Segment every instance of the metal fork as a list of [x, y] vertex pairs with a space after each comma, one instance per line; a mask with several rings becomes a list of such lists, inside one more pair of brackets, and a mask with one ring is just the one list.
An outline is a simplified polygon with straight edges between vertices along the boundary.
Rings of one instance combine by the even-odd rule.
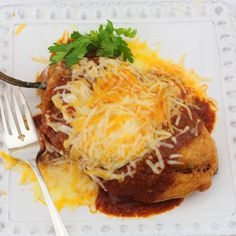
[[36, 157], [39, 151], [40, 146], [39, 143], [39, 139], [36, 128], [27, 103], [20, 88], [10, 90], [13, 92], [4, 92], [4, 95], [0, 97], [0, 101], [1, 123], [3, 129], [2, 134], [11, 155], [16, 158], [26, 163], [31, 166], [37, 178], [45, 198], [50, 214], [55, 230], [56, 236], [69, 236], [69, 235], [56, 208], [49, 192], [43, 178], [39, 168], [36, 161]]

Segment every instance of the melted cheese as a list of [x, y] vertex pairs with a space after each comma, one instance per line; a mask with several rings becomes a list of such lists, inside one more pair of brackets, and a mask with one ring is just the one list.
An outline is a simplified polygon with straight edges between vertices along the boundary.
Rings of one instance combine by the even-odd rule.
[[[174, 146], [163, 141], [171, 137], [175, 129], [171, 121], [174, 116], [178, 116], [176, 123], [179, 123], [181, 113], [180, 108], [186, 109], [191, 120], [192, 116], [189, 106], [192, 102], [191, 98], [182, 100], [182, 94], [190, 87], [196, 93], [205, 96], [205, 89], [198, 84], [202, 79], [192, 71], [186, 71], [182, 64], [177, 65], [159, 58], [155, 51], [148, 48], [147, 45], [136, 41], [129, 44], [134, 54], [135, 58], [134, 66], [118, 59], [99, 58], [98, 63], [85, 58], [79, 61], [79, 63], [72, 67], [72, 80], [65, 85], [55, 88], [56, 94], [52, 97], [52, 101], [57, 108], [62, 111], [63, 117], [66, 122], [70, 124], [71, 128], [60, 126], [60, 123], [52, 122], [47, 118], [47, 123], [56, 131], [60, 130], [70, 136], [64, 143], [65, 149], [70, 151], [70, 155], [78, 159], [82, 168], [85, 173], [93, 178], [98, 177], [106, 180], [110, 180], [114, 179], [123, 180], [126, 175], [123, 173], [116, 173], [117, 170], [131, 162], [139, 160], [146, 154], [153, 150], [157, 153], [158, 165], [162, 171], [165, 166], [159, 150], [160, 145]], [[185, 127], [185, 129], [180, 131], [178, 135], [188, 132], [189, 127]], [[71, 106], [75, 112], [67, 112]], [[164, 129], [163, 126], [169, 127]]]
[[18, 36], [23, 30], [26, 26], [26, 24], [22, 24], [18, 26], [15, 32], [15, 35]]
[[[57, 108], [62, 111], [63, 117], [71, 126], [71, 132], [64, 132], [70, 136], [64, 143], [65, 150], [70, 150], [70, 155], [79, 157], [80, 163], [85, 173], [92, 177], [96, 176], [106, 180], [116, 179], [123, 180], [125, 176], [125, 173], [116, 174], [116, 170], [124, 166], [134, 160], [138, 160], [153, 149], [159, 153], [157, 143], [172, 136], [171, 130], [163, 130], [162, 127], [166, 120], [171, 128], [171, 118], [181, 106], [188, 107], [182, 102], [175, 102], [178, 97], [180, 101], [181, 88], [165, 77], [159, 77], [154, 73], [143, 71], [117, 59], [99, 58], [99, 64], [87, 59], [81, 60], [77, 65], [72, 68], [73, 79], [65, 85], [57, 87], [54, 91], [60, 91], [52, 97], [52, 101]], [[46, 123], [56, 131], [62, 131], [62, 127], [59, 123], [53, 122], [48, 118]], [[164, 168], [164, 163], [160, 154], [157, 161], [163, 170]], [[73, 107], [73, 114], [68, 112], [68, 107]]]
[[[62, 111], [63, 118], [70, 126], [60, 124], [60, 121], [53, 122], [47, 116], [47, 124], [57, 132], [60, 131], [66, 133], [69, 137], [64, 143], [65, 149], [70, 151], [71, 158], [62, 158], [51, 161], [45, 160], [40, 166], [53, 197], [57, 207], [85, 205], [93, 206], [97, 193], [98, 186], [104, 188], [101, 178], [105, 180], [117, 179], [122, 180], [127, 176], [132, 176], [137, 162], [146, 154], [154, 150], [157, 157], [154, 164], [149, 158], [145, 162], [155, 174], [160, 174], [167, 164], [174, 165], [183, 164], [177, 160], [181, 154], [172, 154], [166, 164], [159, 150], [162, 145], [170, 149], [175, 146], [164, 141], [170, 137], [175, 145], [178, 141], [173, 135], [174, 130], [179, 131], [178, 136], [189, 131], [189, 127], [180, 130], [175, 127], [180, 122], [181, 116], [180, 108], [186, 109], [190, 118], [192, 114], [189, 108], [192, 101], [191, 93], [205, 99], [211, 103], [212, 109], [216, 108], [213, 102], [206, 95], [206, 87], [199, 84], [204, 81], [193, 71], [187, 71], [183, 65], [183, 58], [178, 65], [160, 58], [156, 52], [148, 47], [146, 43], [134, 41], [129, 44], [135, 58], [134, 64], [130, 64], [117, 59], [99, 58], [99, 64], [87, 59], [82, 60], [72, 68], [72, 80], [65, 85], [55, 88], [55, 95], [51, 98], [54, 105]], [[21, 183], [32, 182], [36, 200], [44, 201], [42, 195], [33, 173], [29, 167], [12, 159], [4, 153], [0, 153], [8, 162], [8, 168], [13, 168], [22, 172]], [[69, 42], [68, 31], [58, 42], [63, 43]], [[116, 170], [128, 164], [126, 173], [118, 173]], [[180, 96], [188, 90], [188, 96], [184, 101]], [[177, 119], [174, 125], [171, 120], [175, 115]], [[48, 146], [49, 151], [53, 151], [52, 147]], [[73, 107], [73, 113], [69, 108]]]
[[50, 61], [46, 58], [40, 57], [34, 57], [32, 56], [31, 58], [32, 60], [41, 64], [48, 65]]
[[[45, 181], [55, 203], [55, 204], [59, 210], [66, 206], [73, 207], [84, 206], [90, 206], [91, 210], [93, 210], [98, 188], [96, 183], [95, 183], [87, 176], [83, 173], [76, 162], [71, 160], [67, 158], [55, 160], [48, 162], [46, 156], [44, 162], [40, 163], [40, 169], [42, 172]], [[7, 154], [0, 151], [0, 155], [4, 160], [5, 168], [13, 170], [19, 173], [21, 173], [20, 184], [26, 184], [31, 183], [32, 189], [34, 193], [34, 198], [39, 201], [45, 204], [43, 195], [39, 186], [36, 178], [32, 170], [28, 165], [17, 160], [13, 158]]]

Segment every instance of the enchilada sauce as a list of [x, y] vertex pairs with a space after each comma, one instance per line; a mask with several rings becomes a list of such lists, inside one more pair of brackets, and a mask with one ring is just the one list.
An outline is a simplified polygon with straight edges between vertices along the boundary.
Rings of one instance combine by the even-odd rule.
[[111, 215], [122, 217], [145, 217], [157, 214], [163, 213], [172, 209], [180, 205], [183, 200], [182, 198], [173, 199], [157, 203], [148, 204], [146, 203], [136, 202], [131, 199], [116, 199], [108, 194], [108, 192], [106, 192], [101, 189], [100, 190], [96, 200], [96, 209], [106, 214]]
[[[132, 177], [128, 176], [121, 182], [115, 180], [104, 182], [107, 192], [101, 189], [96, 200], [96, 207], [99, 211], [109, 215], [112, 215], [126, 217], [145, 217], [166, 212], [180, 205], [183, 199], [179, 198], [165, 201], [161, 201], [163, 193], [174, 185], [173, 184], [175, 179], [175, 172], [191, 173], [192, 169], [186, 170], [184, 166], [177, 167], [167, 164], [165, 168], [160, 175], [154, 174], [148, 166], [141, 160], [136, 167], [136, 171]], [[189, 125], [191, 129], [196, 123], [197, 117], [204, 121], [202, 122], [200, 122], [197, 131], [200, 136], [203, 124], [204, 123], [207, 129], [211, 132], [215, 121], [215, 117], [209, 106], [202, 104], [198, 100], [198, 103], [204, 111], [199, 112], [193, 111], [193, 120], [190, 120], [187, 114], [183, 113], [179, 127], [179, 128], [183, 128], [187, 125]], [[174, 148], [170, 149], [163, 147], [160, 148], [164, 161], [173, 153], [177, 153], [179, 149], [192, 141], [196, 136], [190, 132], [188, 132], [178, 137], [178, 141]], [[155, 154], [150, 154], [153, 156], [153, 160], [155, 160]], [[167, 139], [167, 143], [171, 143], [171, 141]], [[156, 203], [152, 203], [159, 200], [160, 202]], [[123, 172], [125, 167], [122, 168]]]
[[[174, 208], [175, 207], [180, 205], [183, 200], [180, 198], [162, 201], [162, 194], [166, 192], [173, 184], [175, 180], [175, 166], [171, 165], [168, 165], [166, 161], [170, 154], [177, 153], [179, 148], [191, 142], [195, 136], [189, 132], [178, 137], [178, 143], [171, 149], [163, 146], [159, 148], [162, 155], [163, 159], [166, 164], [165, 168], [160, 175], [155, 174], [145, 162], [146, 159], [151, 157], [154, 164], [157, 160], [155, 151], [145, 155], [143, 159], [136, 164], [135, 171], [132, 177], [128, 176], [121, 183], [117, 180], [113, 180], [105, 182], [104, 185], [106, 187], [107, 191], [100, 189], [96, 202], [96, 208], [100, 211], [106, 214], [111, 215], [127, 217], [145, 217], [165, 212]], [[191, 126], [196, 123], [197, 118], [195, 115], [192, 122], [189, 118], [187, 114], [183, 114], [180, 123], [179, 128], [183, 129], [187, 125]], [[122, 167], [119, 171], [126, 172], [126, 167]], [[198, 128], [198, 133], [202, 132], [200, 124]], [[167, 143], [171, 143], [171, 140], [167, 140]], [[154, 203], [155, 201], [159, 201], [158, 203]]]
[[[153, 203], [155, 199], [159, 200], [159, 196], [163, 193], [170, 187], [171, 187], [174, 181], [174, 173], [176, 170], [174, 166], [166, 165], [166, 167], [160, 175], [157, 175], [152, 172], [148, 166], [143, 163], [137, 163], [137, 170], [133, 177], [127, 176], [123, 182], [119, 182], [116, 180], [108, 181], [104, 183], [107, 191], [100, 189], [96, 200], [96, 209], [106, 214], [122, 217], [145, 217], [166, 212], [180, 205], [183, 200], [180, 198], [163, 201], [157, 203]], [[191, 123], [195, 123], [197, 117], [201, 118], [210, 132], [215, 120], [214, 116], [208, 107], [198, 101], [200, 106], [206, 111], [201, 114], [195, 111], [196, 116]], [[172, 153], [169, 152], [176, 152], [179, 147], [190, 142], [195, 137], [189, 133], [184, 134], [178, 140], [178, 145], [171, 151], [162, 147], [161, 151], [164, 159]], [[180, 124], [181, 128], [187, 125], [187, 124], [191, 126], [187, 117], [187, 114], [182, 116]], [[42, 124], [43, 126], [41, 116], [35, 116], [35, 122], [40, 131]], [[65, 140], [57, 140], [59, 145]], [[198, 128], [199, 134], [201, 131], [201, 124]], [[153, 161], [155, 161], [155, 157], [153, 154]], [[126, 167], [123, 167], [122, 171], [124, 171]]]

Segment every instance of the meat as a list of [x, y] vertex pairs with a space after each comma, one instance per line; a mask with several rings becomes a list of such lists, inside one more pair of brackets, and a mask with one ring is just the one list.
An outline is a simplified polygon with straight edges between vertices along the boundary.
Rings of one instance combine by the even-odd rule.
[[215, 144], [209, 133], [207, 129], [203, 125], [201, 135], [200, 135], [194, 139], [188, 144], [181, 147], [179, 151], [184, 156], [179, 159], [185, 164], [177, 167], [173, 168], [173, 175], [174, 180], [170, 186], [160, 195], [158, 197], [155, 201], [161, 201], [169, 199], [178, 198], [183, 198], [187, 196], [191, 193], [195, 191], [203, 191], [207, 189], [211, 186], [212, 180], [212, 176], [217, 172], [218, 164], [216, 148]]
[[179, 141], [179, 146], [173, 150], [169, 150], [166, 154], [167, 149], [162, 148], [162, 155], [166, 158], [173, 153], [177, 153], [183, 156], [177, 159], [184, 164], [178, 165], [167, 165], [160, 175], [154, 173], [145, 162], [146, 157], [138, 163], [133, 177], [128, 177], [122, 182], [115, 180], [104, 183], [110, 197], [117, 200], [117, 198], [128, 198], [137, 201], [149, 203], [162, 201], [175, 198], [182, 198], [197, 190], [202, 191], [208, 189], [211, 185], [211, 178], [216, 173], [218, 164], [216, 149], [215, 144], [208, 131], [203, 124], [199, 129], [199, 135], [195, 137], [194, 135], [188, 137], [184, 134]]
[[45, 91], [40, 91], [41, 100], [41, 104], [38, 106], [41, 108], [42, 112], [42, 123], [40, 129], [43, 135], [48, 139], [50, 143], [58, 149], [63, 151], [63, 144], [64, 140], [68, 137], [67, 135], [61, 132], [57, 132], [52, 129], [47, 123], [46, 115], [49, 115], [50, 119], [53, 121], [57, 120], [62, 123], [64, 123], [63, 119], [62, 114], [54, 105], [51, 100], [52, 95], [55, 93], [53, 90], [55, 87], [66, 84], [71, 78], [71, 74], [70, 70], [66, 68], [63, 64], [57, 64], [52, 66], [51, 66], [47, 69], [38, 77], [37, 81], [43, 81], [47, 83], [47, 90]]
[[[153, 152], [146, 154], [133, 168], [134, 173], [133, 176], [128, 176], [122, 181], [115, 180], [107, 181], [102, 180], [111, 201], [118, 201], [124, 199], [131, 201], [146, 203], [153, 203], [178, 198], [183, 198], [195, 191], [203, 191], [207, 189], [211, 186], [212, 176], [216, 173], [218, 164], [217, 155], [215, 144], [210, 134], [213, 128], [215, 120], [215, 112], [211, 110], [209, 102], [196, 97], [195, 102], [196, 108], [191, 108], [193, 118], [190, 118], [185, 109], [181, 109], [181, 118], [180, 122], [177, 126], [178, 130], [183, 130], [188, 127], [189, 131], [179, 135], [177, 131], [173, 134], [173, 137], [178, 136], [176, 145], [171, 149], [164, 146], [160, 147], [160, 151], [164, 159], [165, 164], [165, 168], [159, 175], [153, 172], [146, 162], [147, 158], [155, 164], [156, 154]], [[42, 94], [42, 122], [41, 129], [43, 133], [54, 146], [63, 151], [63, 142], [69, 137], [61, 132], [57, 132], [48, 126], [46, 119], [47, 113], [52, 120], [52, 115], [56, 115], [63, 122], [60, 111], [56, 109], [51, 101], [51, 97], [56, 92], [53, 90], [56, 86], [64, 84], [72, 78], [70, 72], [62, 66], [56, 66], [49, 68], [46, 77], [43, 73], [39, 80], [49, 80], [47, 91]], [[177, 153], [180, 156], [177, 161], [182, 164], [170, 164], [170, 156]], [[117, 171], [127, 171], [128, 164]], [[174, 144], [171, 138], [165, 142]], [[177, 118], [173, 117], [172, 123]]]

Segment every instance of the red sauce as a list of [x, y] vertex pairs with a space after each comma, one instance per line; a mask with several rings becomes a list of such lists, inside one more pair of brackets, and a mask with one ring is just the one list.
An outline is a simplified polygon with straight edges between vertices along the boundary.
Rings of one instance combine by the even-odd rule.
[[[146, 163], [148, 156], [154, 164], [157, 160], [155, 152], [150, 153], [145, 155], [143, 159], [136, 164], [135, 171], [134, 175], [132, 177], [128, 176], [121, 182], [114, 180], [108, 181], [104, 183], [107, 190], [110, 194], [109, 197], [113, 196], [121, 198], [128, 198], [134, 201], [142, 202], [147, 203], [152, 203], [157, 201], [161, 201], [163, 195], [168, 189], [172, 187], [175, 180], [175, 165], [168, 165], [168, 160], [170, 155], [178, 152], [179, 149], [188, 144], [195, 138], [195, 134], [188, 132], [177, 137], [177, 143], [171, 149], [164, 146], [160, 147], [160, 151], [162, 156], [165, 163], [165, 167], [163, 171], [158, 175], [154, 173], [151, 169]], [[193, 112], [193, 120], [190, 120], [187, 114], [183, 112], [180, 123], [177, 128], [183, 129], [187, 125], [191, 128], [195, 127], [196, 122], [197, 118]], [[198, 124], [198, 135], [201, 131], [202, 124]], [[122, 168], [119, 170], [126, 173], [126, 166]], [[173, 144], [173, 142], [169, 139], [167, 139], [166, 143]], [[182, 168], [182, 166], [178, 166], [178, 168]]]
[[[143, 162], [137, 163], [137, 170], [133, 177], [126, 177], [124, 181], [121, 183], [115, 180], [106, 182], [104, 184], [108, 192], [104, 192], [101, 188], [96, 200], [96, 208], [100, 211], [109, 215], [112, 215], [126, 217], [144, 217], [165, 212], [174, 208], [175, 207], [180, 205], [183, 199], [173, 199], [157, 203], [153, 203], [154, 201], [161, 200], [162, 195], [167, 189], [171, 187], [174, 181], [176, 171], [180, 171], [186, 173], [191, 173], [191, 169], [187, 169], [183, 166], [178, 168], [168, 165], [159, 176], [153, 173], [149, 167]], [[212, 130], [215, 122], [215, 113], [211, 108], [210, 101], [203, 101], [196, 97], [195, 103], [200, 109], [193, 110], [194, 116], [193, 122], [190, 120], [185, 110], [182, 115], [180, 123], [178, 127], [182, 129], [187, 125], [191, 128], [195, 127], [196, 121], [199, 117], [201, 121], [198, 128], [198, 133], [200, 134], [203, 123], [210, 132]], [[65, 69], [55, 74], [49, 84], [50, 85], [45, 94], [44, 111], [49, 110], [51, 115], [53, 114], [60, 118], [60, 112], [54, 106], [51, 101], [51, 96], [57, 92], [52, 90], [57, 86], [65, 84], [67, 82], [72, 78], [70, 72]], [[46, 123], [45, 114], [43, 114], [41, 127], [42, 133], [53, 145], [59, 149], [63, 149], [63, 142], [68, 136], [60, 132], [53, 131]], [[161, 150], [164, 160], [172, 153], [177, 153], [178, 149], [192, 141], [196, 136], [192, 133], [188, 132], [178, 137], [178, 144], [171, 150], [162, 146]], [[155, 161], [155, 155], [150, 155], [154, 157], [151, 160]], [[55, 73], [52, 69], [49, 73]], [[51, 78], [49, 74], [47, 78]], [[69, 112], [73, 112], [72, 108]], [[121, 171], [125, 170], [125, 166]], [[168, 143], [171, 140], [167, 140]]]
[[213, 102], [209, 101], [205, 101], [200, 99], [201, 98], [196, 97], [195, 100], [195, 106], [196, 104], [199, 108], [200, 109], [195, 109], [195, 111], [204, 123], [205, 127], [207, 128], [209, 132], [212, 132], [213, 129], [215, 124], [216, 118], [216, 114], [212, 109], [212, 105], [214, 108]]
[[115, 200], [111, 198], [110, 198], [108, 193], [102, 190], [100, 190], [96, 200], [96, 208], [101, 212], [110, 215], [121, 217], [145, 217], [157, 214], [160, 214], [170, 210], [180, 205], [183, 201], [184, 200], [180, 198], [176, 199], [172, 199], [170, 200], [157, 203], [149, 204], [138, 202], [123, 199], [121, 200]]
[[[145, 217], [166, 212], [180, 205], [183, 199], [173, 199], [156, 203], [152, 203], [155, 199], [169, 188], [173, 182], [174, 178], [173, 174], [176, 170], [171, 166], [167, 165], [161, 175], [154, 174], [148, 166], [140, 162], [137, 167], [138, 170], [133, 178], [128, 177], [121, 183], [115, 180], [104, 183], [108, 191], [108, 193], [100, 189], [99, 193], [96, 200], [96, 207], [99, 211], [109, 215], [124, 217]], [[163, 157], [168, 157], [172, 152], [177, 152], [178, 148], [190, 142], [194, 137], [194, 135], [188, 132], [178, 138], [178, 145], [176, 145], [174, 149], [169, 149], [162, 146], [161, 150]], [[62, 144], [66, 137], [60, 137], [60, 133], [52, 134], [47, 129], [46, 135], [50, 137], [50, 141], [56, 146], [55, 144]], [[196, 124], [196, 117], [194, 117], [193, 121], [190, 121], [187, 114], [183, 112], [179, 128], [183, 128], [187, 125], [192, 126]], [[36, 120], [36, 124], [40, 125], [41, 118], [39, 116]], [[201, 124], [199, 124], [198, 131], [199, 135], [201, 132]], [[50, 111], [55, 114], [56, 114], [55, 108]], [[212, 117], [207, 122], [212, 123]], [[196, 115], [200, 117], [200, 114]]]
[[[166, 201], [161, 201], [163, 193], [173, 186], [173, 184], [175, 177], [175, 172], [191, 173], [192, 169], [186, 170], [186, 166], [171, 166], [166, 163], [166, 167], [160, 175], [156, 175], [145, 163], [145, 156], [144, 159], [137, 164], [135, 173], [133, 177], [126, 177], [124, 181], [120, 182], [116, 180], [105, 182], [104, 184], [108, 192], [100, 191], [96, 201], [96, 208], [102, 212], [110, 215], [136, 217], [145, 217], [156, 214], [159, 214], [172, 209], [182, 203], [183, 199], [173, 199]], [[173, 153], [178, 153], [178, 149], [188, 144], [196, 137], [192, 132], [187, 132], [177, 138], [178, 141], [174, 148], [170, 149], [163, 147], [159, 148], [165, 161], [169, 155]], [[200, 114], [192, 113], [194, 120], [190, 120], [187, 114], [183, 112], [178, 128], [182, 129], [187, 125], [191, 128], [196, 126], [197, 117], [202, 118]], [[210, 117], [208, 121], [210, 125], [214, 120], [213, 116], [209, 115], [211, 114], [208, 109], [204, 109], [207, 113], [204, 117], [210, 116]], [[203, 123], [201, 122], [198, 126], [198, 134], [201, 134], [202, 127]], [[167, 143], [171, 143], [171, 141], [167, 139]], [[160, 200], [157, 204], [153, 202]], [[156, 157], [151, 152], [151, 156]], [[121, 169], [124, 170], [125, 166]]]
[[42, 115], [40, 114], [33, 116], [33, 119], [36, 127], [39, 128], [40, 128], [40, 127], [42, 123], [41, 121]]

